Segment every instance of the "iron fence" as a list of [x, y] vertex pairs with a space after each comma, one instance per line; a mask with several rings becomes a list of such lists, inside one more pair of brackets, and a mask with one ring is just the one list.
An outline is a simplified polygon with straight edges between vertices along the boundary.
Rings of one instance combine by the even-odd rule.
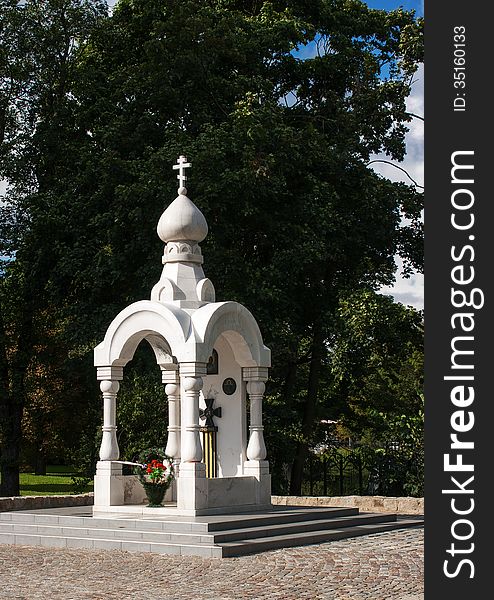
[[341, 446], [332, 446], [319, 453], [310, 453], [305, 466], [302, 487], [302, 495], [318, 496], [365, 495], [404, 496], [423, 496], [423, 448], [414, 448], [390, 447], [378, 449], [362, 446], [352, 448]]

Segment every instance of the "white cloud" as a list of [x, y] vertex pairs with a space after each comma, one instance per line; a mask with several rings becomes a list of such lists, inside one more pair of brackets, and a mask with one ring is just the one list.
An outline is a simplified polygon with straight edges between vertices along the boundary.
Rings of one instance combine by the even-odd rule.
[[[393, 296], [395, 300], [406, 305], [410, 305], [417, 309], [423, 309], [424, 305], [424, 278], [423, 274], [416, 273], [408, 279], [405, 279], [397, 274], [396, 283], [392, 286], [386, 286], [381, 288], [380, 293]], [[396, 260], [398, 268], [398, 273], [402, 270], [402, 261], [397, 256]]]
[[[409, 125], [409, 131], [406, 136], [407, 153], [403, 162], [398, 165], [409, 173], [415, 182], [422, 186], [424, 179], [424, 121], [414, 118]], [[404, 279], [399, 275], [402, 263], [397, 257], [398, 271], [396, 277], [396, 283], [392, 286], [383, 287], [380, 291], [385, 294], [390, 294], [398, 301], [415, 307], [422, 310], [424, 301], [424, 278], [422, 274], [416, 274], [408, 279]], [[422, 64], [415, 76], [411, 94], [407, 101], [407, 110], [411, 113], [424, 117], [424, 69]], [[403, 172], [389, 164], [375, 163], [372, 166], [374, 170], [393, 181], [401, 181], [410, 184], [410, 180]], [[378, 155], [371, 158], [389, 160], [385, 155]]]

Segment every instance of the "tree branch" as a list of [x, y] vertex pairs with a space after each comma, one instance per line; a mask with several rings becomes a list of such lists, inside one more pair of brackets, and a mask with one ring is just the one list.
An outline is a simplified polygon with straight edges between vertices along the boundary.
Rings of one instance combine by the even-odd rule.
[[404, 173], [412, 182], [415, 186], [421, 189], [424, 189], [424, 186], [422, 186], [415, 181], [406, 170], [399, 166], [389, 161], [380, 159], [376, 159], [367, 163], [366, 166], [368, 166], [374, 163], [382, 163], [390, 165], [398, 169]]
[[425, 121], [424, 117], [421, 116], [414, 113], [408, 112], [406, 114], [409, 116], [419, 119], [424, 122]]

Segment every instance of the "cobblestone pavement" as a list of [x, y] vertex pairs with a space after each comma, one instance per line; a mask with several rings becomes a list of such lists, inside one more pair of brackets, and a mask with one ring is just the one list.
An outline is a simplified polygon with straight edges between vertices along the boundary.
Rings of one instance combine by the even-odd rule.
[[0, 545], [0, 598], [11, 600], [118, 600], [300, 600], [423, 600], [423, 528], [375, 534], [363, 537], [295, 548], [277, 550], [238, 558], [210, 559], [124, 552]]

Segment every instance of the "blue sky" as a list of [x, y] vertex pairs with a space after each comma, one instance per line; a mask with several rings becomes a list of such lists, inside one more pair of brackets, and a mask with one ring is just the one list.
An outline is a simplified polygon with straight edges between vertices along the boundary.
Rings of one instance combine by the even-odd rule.
[[406, 10], [412, 10], [412, 9], [416, 11], [417, 16], [423, 16], [424, 12], [424, 4], [423, 0], [405, 0], [401, 1], [391, 0], [367, 0], [368, 6], [376, 9], [393, 10], [397, 8], [402, 7]]
[[[406, 137], [407, 151], [404, 161], [400, 164], [418, 183], [423, 185], [424, 177], [424, 125], [423, 121], [415, 119], [409, 125], [409, 132]], [[392, 295], [395, 299], [407, 305], [412, 305], [416, 308], [422, 309], [424, 305], [424, 278], [422, 274], [417, 274], [407, 279], [402, 279], [397, 272], [396, 283], [392, 286], [386, 287], [379, 290], [383, 293]], [[424, 116], [424, 102], [423, 65], [415, 75], [411, 94], [407, 101], [408, 111]], [[372, 8], [390, 10], [402, 7], [407, 10], [414, 9], [417, 16], [424, 16], [424, 5], [423, 0], [367, 0], [367, 4]], [[375, 171], [392, 180], [410, 183], [400, 171], [389, 165], [377, 163], [373, 165]], [[388, 158], [383, 156], [374, 156], [375, 159]], [[399, 270], [402, 264], [397, 260]]]

